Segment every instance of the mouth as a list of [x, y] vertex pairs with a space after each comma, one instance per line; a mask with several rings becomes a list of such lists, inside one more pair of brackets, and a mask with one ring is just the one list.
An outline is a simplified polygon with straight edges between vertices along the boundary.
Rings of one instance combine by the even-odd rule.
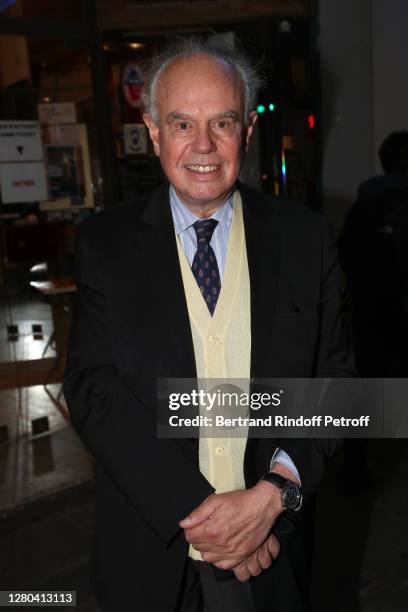
[[221, 165], [211, 164], [189, 164], [185, 165], [185, 169], [192, 175], [201, 179], [211, 178], [219, 172]]

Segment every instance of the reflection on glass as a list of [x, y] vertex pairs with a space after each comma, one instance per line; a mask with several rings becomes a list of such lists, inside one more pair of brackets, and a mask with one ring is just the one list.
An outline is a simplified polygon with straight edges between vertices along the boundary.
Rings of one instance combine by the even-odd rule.
[[77, 23], [82, 17], [84, 13], [84, 6], [86, 3], [79, 0], [51, 0], [0, 0], [0, 15], [18, 18], [38, 19], [46, 22], [65, 23]]
[[0, 11], [4, 11], [10, 7], [18, 1], [16, 0], [0, 0]]
[[[98, 164], [95, 135], [91, 72], [88, 51], [61, 40], [50, 40], [14, 35], [0, 35], [0, 132], [4, 134], [7, 126], [29, 122], [40, 135], [39, 153], [34, 157], [47, 179], [46, 197], [50, 200], [49, 209], [44, 208], [44, 201], [11, 200], [6, 192], [4, 176], [13, 174], [19, 183], [23, 182], [28, 167], [35, 159], [29, 155], [26, 141], [16, 143], [25, 159], [16, 158], [15, 146], [13, 156], [0, 153], [0, 250], [2, 257], [0, 272], [0, 362], [2, 368], [1, 386], [7, 378], [7, 385], [44, 384], [56, 356], [64, 352], [66, 341], [65, 336], [69, 321], [69, 298], [43, 296], [32, 283], [72, 277], [73, 246], [75, 234], [75, 224], [84, 213], [84, 206], [93, 204], [94, 192], [93, 185], [98, 183]], [[62, 104], [62, 123], [47, 125], [44, 121], [38, 131], [39, 104], [47, 106]], [[37, 12], [49, 5], [63, 6], [59, 1], [16, 2], [6, 10], [4, 2], [0, 0], [1, 17], [8, 11], [22, 11], [31, 4]], [[65, 2], [70, 7], [77, 3]]]

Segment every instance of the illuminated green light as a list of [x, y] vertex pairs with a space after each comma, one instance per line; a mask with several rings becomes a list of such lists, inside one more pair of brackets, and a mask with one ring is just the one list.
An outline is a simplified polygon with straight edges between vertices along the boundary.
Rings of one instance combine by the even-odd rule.
[[284, 150], [282, 150], [281, 158], [282, 176], [284, 181], [286, 181], [286, 159]]
[[257, 112], [260, 113], [264, 113], [265, 111], [266, 110], [264, 105], [261, 104], [257, 106]]
[[269, 105], [269, 111], [273, 112], [275, 109], [275, 104], [271, 103]]

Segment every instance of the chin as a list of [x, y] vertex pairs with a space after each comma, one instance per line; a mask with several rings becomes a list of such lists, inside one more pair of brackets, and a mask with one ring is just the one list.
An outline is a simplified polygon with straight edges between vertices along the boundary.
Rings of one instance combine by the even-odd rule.
[[210, 200], [216, 200], [229, 190], [227, 187], [219, 186], [213, 186], [207, 185], [200, 188], [191, 189], [185, 192], [188, 193], [195, 199]]

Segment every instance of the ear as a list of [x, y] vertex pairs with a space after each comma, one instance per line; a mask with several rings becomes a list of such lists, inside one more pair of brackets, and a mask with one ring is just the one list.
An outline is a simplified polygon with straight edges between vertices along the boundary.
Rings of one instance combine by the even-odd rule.
[[245, 141], [245, 153], [248, 149], [253, 135], [255, 125], [258, 118], [258, 114], [256, 111], [252, 111], [249, 116], [248, 124], [246, 128]]
[[160, 156], [159, 133], [159, 126], [155, 123], [153, 119], [149, 113], [143, 113], [143, 119], [148, 129], [150, 137], [152, 141], [154, 149], [155, 154], [158, 158]]

